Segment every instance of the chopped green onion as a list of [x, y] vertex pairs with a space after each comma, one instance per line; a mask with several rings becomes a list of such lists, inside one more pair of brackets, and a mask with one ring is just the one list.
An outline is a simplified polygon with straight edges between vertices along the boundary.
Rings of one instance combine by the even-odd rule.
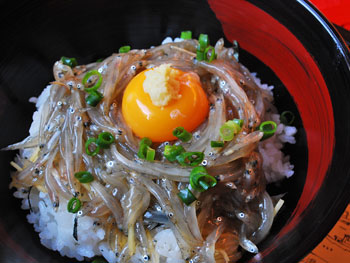
[[77, 60], [74, 58], [70, 58], [63, 56], [61, 57], [61, 61], [64, 65], [71, 66], [69, 67], [73, 68], [77, 66]]
[[114, 144], [115, 138], [111, 133], [107, 132], [103, 132], [99, 134], [96, 142], [98, 146], [99, 146], [104, 149], [108, 149], [113, 142]]
[[198, 42], [199, 40], [199, 46], [201, 51], [205, 51], [205, 50], [209, 45], [209, 38], [207, 34], [200, 34], [199, 38]]
[[148, 161], [153, 161], [155, 157], [155, 150], [150, 147], [149, 146], [145, 144], [141, 144], [139, 148], [138, 154], [137, 154], [139, 158], [144, 159]]
[[181, 38], [186, 40], [191, 39], [192, 39], [192, 32], [190, 31], [182, 31], [181, 34]]
[[185, 150], [181, 145], [166, 145], [164, 149], [164, 150], [163, 154], [166, 159], [171, 162], [176, 161], [176, 157], [186, 151]]
[[150, 148], [151, 144], [152, 146], [152, 142], [149, 138], [145, 137], [140, 141], [139, 148], [139, 150], [137, 154], [139, 158], [148, 160], [149, 161], [153, 161], [154, 159], [155, 153], [154, 149]]
[[79, 210], [81, 206], [81, 202], [78, 198], [74, 197], [68, 202], [67, 207], [68, 212], [73, 213], [77, 213]]
[[119, 48], [119, 53], [128, 53], [131, 49], [131, 48], [128, 44], [127, 46], [123, 46]]
[[203, 174], [208, 174], [208, 173], [205, 167], [201, 166], [197, 167], [196, 167], [192, 169], [190, 175], [193, 175], [198, 173]]
[[173, 135], [179, 139], [184, 142], [188, 142], [192, 137], [192, 134], [187, 131], [182, 127], [178, 127], [173, 130]]
[[224, 124], [220, 129], [220, 135], [224, 142], [225, 141], [231, 141], [234, 137], [235, 134], [234, 127], [230, 126], [231, 125]]
[[222, 141], [211, 141], [211, 147], [216, 148], [223, 147], [224, 146], [224, 142]]
[[[215, 50], [213, 46], [209, 46], [205, 49], [204, 53], [204, 57], [206, 61], [211, 62], [216, 58]], [[210, 56], [208, 59], [208, 54], [209, 50], [211, 50], [210, 52]]]
[[[101, 86], [103, 78], [101, 74], [96, 70], [92, 70], [88, 72], [87, 72], [83, 78], [82, 81], [83, 86], [84, 84], [85, 90], [86, 92], [90, 92], [95, 91]], [[98, 77], [97, 81], [96, 79], [93, 85], [92, 84], [90, 78], [92, 77]]]
[[107, 261], [102, 257], [95, 257], [93, 261], [90, 263], [107, 263]]
[[262, 136], [261, 141], [269, 138], [275, 134], [277, 128], [277, 124], [275, 122], [271, 121], [266, 121], [262, 123], [261, 123], [259, 127], [259, 130], [264, 133], [263, 138]]
[[217, 184], [217, 180], [212, 176], [209, 175], [204, 167], [200, 166], [201, 167], [196, 167], [193, 169], [192, 170], [190, 174], [190, 184], [192, 188], [196, 190], [201, 192], [205, 191], [211, 187], [213, 187]]
[[75, 172], [74, 177], [79, 180], [80, 183], [89, 183], [93, 181], [94, 179], [93, 175], [90, 172], [86, 171], [81, 171], [76, 173]]
[[147, 137], [145, 137], [141, 139], [140, 144], [140, 145], [144, 144], [148, 146], [151, 146], [152, 145], [152, 141]]
[[155, 150], [151, 148], [148, 146], [147, 145], [146, 160], [148, 161], [152, 161], [150, 162], [154, 161], [155, 157]]
[[[206, 50], [209, 45], [209, 38], [207, 34], [200, 34], [199, 39], [199, 45], [197, 47], [197, 54], [196, 58], [198, 61], [202, 61], [204, 60], [208, 61], [207, 57], [207, 54]], [[214, 54], [215, 56], [215, 53]]]
[[233, 43], [234, 56], [238, 63], [239, 59], [239, 44], [237, 40], [234, 40]]
[[198, 50], [198, 48], [196, 52], [197, 54], [196, 58], [198, 61], [202, 61], [206, 59], [205, 58], [204, 51]]
[[103, 96], [100, 92], [96, 91], [91, 91], [87, 97], [86, 96], [86, 100], [85, 98], [87, 104], [93, 107], [94, 107], [102, 100]]
[[138, 157], [142, 159], [146, 159], [147, 151], [147, 150], [149, 146], [148, 146], [145, 144], [140, 144], [139, 149], [137, 155]]
[[291, 111], [284, 111], [280, 116], [280, 121], [285, 125], [291, 125], [293, 122], [295, 118], [294, 112], [293, 114]]
[[[197, 54], [196, 59], [199, 61], [204, 61], [211, 62], [217, 57], [215, 52], [215, 48], [211, 46], [209, 46], [202, 50], [201, 47], [198, 47], [196, 52]], [[210, 56], [208, 59], [208, 54], [210, 50]]]
[[234, 119], [235, 120], [230, 120], [226, 122], [226, 123], [222, 125], [219, 132], [220, 132], [220, 135], [224, 142], [225, 141], [231, 141], [237, 133], [241, 130], [241, 126], [239, 125], [243, 124], [242, 120]]
[[[95, 138], [90, 138], [86, 141], [85, 145], [85, 149], [86, 153], [90, 156], [94, 156], [100, 151], [100, 147], [97, 143], [97, 139]], [[90, 151], [90, 145], [91, 145], [93, 144], [95, 145], [95, 149], [92, 151]]]
[[192, 192], [187, 188], [186, 189], [180, 190], [180, 192], [178, 194], [179, 197], [182, 201], [184, 203], [188, 206], [196, 200], [196, 198]]
[[204, 153], [200, 152], [184, 152], [176, 157], [176, 159], [181, 165], [188, 166], [197, 166], [203, 161], [204, 157]]
[[239, 125], [241, 129], [243, 127], [244, 121], [245, 120], [239, 119], [233, 119], [233, 122]]

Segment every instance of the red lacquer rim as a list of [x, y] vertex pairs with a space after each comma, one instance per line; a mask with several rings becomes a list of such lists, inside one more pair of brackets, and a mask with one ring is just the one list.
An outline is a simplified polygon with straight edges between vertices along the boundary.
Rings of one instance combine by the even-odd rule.
[[242, 0], [235, 0], [233, 5], [231, 0], [209, 0], [210, 6], [221, 23], [226, 37], [229, 41], [238, 40], [242, 48], [246, 50], [270, 67], [283, 83], [293, 98], [298, 108], [306, 132], [308, 151], [308, 167], [306, 180], [302, 195], [290, 219], [276, 237], [274, 242], [263, 255], [276, 248], [279, 238], [292, 230], [300, 221], [303, 213], [315, 197], [321, 186], [332, 160], [334, 146], [335, 142], [333, 109], [329, 93], [324, 79], [315, 61], [297, 38], [284, 26], [271, 16], [249, 2]]

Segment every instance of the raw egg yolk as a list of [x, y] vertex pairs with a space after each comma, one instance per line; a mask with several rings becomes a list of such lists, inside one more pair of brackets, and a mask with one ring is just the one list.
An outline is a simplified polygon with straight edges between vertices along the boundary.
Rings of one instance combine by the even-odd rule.
[[209, 103], [206, 95], [201, 85], [199, 77], [195, 72], [186, 72], [176, 69], [171, 69], [176, 71], [176, 74], [171, 74], [170, 77], [175, 78], [167, 82], [168, 86], [176, 83], [178, 94], [176, 98], [172, 98], [165, 106], [158, 106], [154, 105], [149, 94], [144, 91], [143, 84], [146, 78], [146, 72], [155, 69], [148, 69], [139, 73], [130, 81], [125, 90], [122, 101], [122, 113], [125, 121], [134, 133], [136, 135], [141, 138], [146, 137], [150, 138], [154, 142], [162, 142], [176, 139], [171, 132], [177, 127], [183, 127], [190, 132], [200, 125], [207, 117], [209, 109]]

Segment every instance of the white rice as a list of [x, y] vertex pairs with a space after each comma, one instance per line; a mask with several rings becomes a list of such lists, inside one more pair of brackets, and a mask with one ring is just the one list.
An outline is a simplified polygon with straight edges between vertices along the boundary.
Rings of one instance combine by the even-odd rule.
[[[31, 211], [27, 216], [28, 221], [33, 224], [36, 232], [39, 232], [41, 243], [46, 247], [55, 251], [59, 251], [62, 256], [66, 256], [71, 258], [75, 258], [80, 261], [84, 261], [84, 257], [90, 258], [96, 255], [102, 255], [111, 263], [117, 262], [116, 255], [108, 248], [107, 244], [103, 241], [105, 237], [105, 230], [97, 225], [99, 225], [97, 220], [89, 216], [79, 217], [77, 226], [78, 242], [73, 238], [74, 219], [77, 215], [67, 212], [67, 202], [69, 201], [60, 196], [60, 204], [56, 212], [54, 209], [53, 205], [47, 194], [42, 192], [39, 192], [33, 188], [33, 189], [30, 193]], [[29, 209], [28, 197], [28, 193], [24, 193], [20, 191], [15, 191], [14, 196], [18, 198], [22, 198], [22, 209]]]
[[[56, 212], [47, 194], [41, 193], [33, 189], [30, 196], [32, 210], [27, 217], [28, 221], [33, 224], [36, 232], [39, 232], [41, 243], [46, 247], [55, 251], [58, 251], [61, 255], [83, 261], [84, 257], [91, 258], [97, 255], [101, 255], [110, 263], [117, 263], [117, 258], [114, 252], [109, 247], [105, 240], [105, 231], [95, 223], [99, 221], [88, 216], [78, 218], [78, 242], [74, 239], [73, 235], [74, 219], [76, 215], [67, 212], [67, 200], [61, 197], [59, 207]], [[286, 126], [279, 121], [280, 116], [275, 108], [271, 105], [272, 111], [266, 114], [266, 119], [272, 120], [278, 124], [277, 131], [275, 135], [259, 144], [259, 150], [263, 157], [263, 169], [268, 182], [274, 182], [293, 175], [293, 170], [294, 166], [289, 162], [289, 156], [285, 156], [281, 150], [283, 147], [284, 143], [295, 143], [296, 128], [292, 126]], [[161, 262], [172, 263], [184, 263], [185, 261], [181, 259], [181, 251], [176, 241], [175, 236], [171, 229], [157, 229], [158, 233], [154, 237], [156, 251], [160, 256]], [[30, 101], [36, 104], [37, 110], [33, 115], [33, 121], [29, 131], [30, 135], [34, 135], [39, 132], [40, 118], [44, 104], [49, 96], [51, 85], [46, 87], [38, 98], [31, 98]], [[269, 101], [273, 103], [273, 86], [266, 85], [261, 83], [260, 79], [253, 74], [255, 81], [266, 94]], [[14, 193], [15, 197], [23, 199], [21, 209], [29, 209], [28, 198], [28, 193], [24, 193], [19, 190]], [[130, 262], [134, 263], [139, 262], [143, 262], [141, 252], [137, 250]], [[21, 152], [22, 156], [30, 157], [34, 149], [27, 149]], [[172, 37], [168, 37], [163, 40], [162, 44], [173, 42]], [[183, 41], [179, 38], [175, 38], [174, 42]]]
[[277, 110], [273, 105], [273, 87], [266, 84], [262, 84], [260, 79], [256, 75], [256, 73], [252, 73], [254, 80], [262, 90], [264, 90], [268, 100], [270, 103], [270, 107], [271, 111], [265, 113], [265, 119], [262, 121], [269, 120], [274, 121], [277, 125], [277, 129], [275, 135], [270, 138], [259, 143], [259, 151], [263, 157], [263, 168], [266, 179], [268, 183], [276, 182], [286, 177], [288, 178], [294, 174], [294, 166], [289, 161], [289, 156], [285, 156], [282, 150], [284, 143], [295, 144], [295, 135], [297, 131], [296, 127], [292, 126], [286, 126], [280, 122], [280, 116], [277, 111]]
[[159, 232], [155, 235], [154, 239], [156, 242], [156, 244], [155, 248], [159, 255], [167, 258], [165, 263], [185, 263], [185, 262], [182, 258], [181, 252], [176, 240], [175, 236], [172, 230], [170, 229], [164, 229]]

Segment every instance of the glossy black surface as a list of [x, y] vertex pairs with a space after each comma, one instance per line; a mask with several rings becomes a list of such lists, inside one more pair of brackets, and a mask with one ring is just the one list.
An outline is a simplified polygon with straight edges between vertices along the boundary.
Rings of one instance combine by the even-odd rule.
[[[158, 44], [167, 36], [177, 37], [182, 30], [192, 30], [194, 37], [204, 32], [208, 33], [213, 43], [224, 35], [221, 26], [205, 1], [105, 1], [82, 1], [78, 0], [62, 1], [28, 1], [2, 1], [0, 5], [0, 32], [2, 37], [0, 63], [0, 147], [16, 142], [27, 136], [32, 114], [35, 109], [28, 101], [30, 97], [39, 95], [42, 89], [53, 79], [51, 66], [63, 55], [77, 58], [79, 64], [88, 63], [117, 51], [120, 46], [130, 43], [133, 48], [143, 48]], [[26, 220], [26, 211], [20, 210], [20, 201], [14, 198], [8, 188], [10, 180], [9, 174], [11, 169], [8, 163], [14, 158], [15, 152], [0, 152], [0, 158], [2, 175], [0, 189], [2, 211], [0, 217], [0, 262], [77, 262], [67, 258], [63, 258], [56, 252], [52, 252], [41, 245], [37, 234]], [[305, 180], [307, 165], [307, 153], [305, 136], [299, 116], [295, 122], [299, 129], [296, 145], [286, 147], [285, 151], [292, 156], [292, 161], [296, 166], [296, 176], [278, 185], [269, 186], [268, 190], [274, 194], [286, 192], [286, 204], [271, 231], [268, 241], [278, 232], [288, 219], [294, 208], [300, 195]], [[250, 69], [257, 72], [264, 82], [275, 85], [277, 106], [282, 110], [287, 109], [297, 112], [294, 102], [276, 76], [260, 62], [247, 53], [241, 52], [241, 61]], [[301, 28], [291, 23], [289, 19], [303, 20], [308, 17], [307, 12], [293, 0], [291, 6], [283, 1], [267, 1], [251, 1], [291, 26], [292, 31], [297, 33]], [[324, 236], [347, 203], [343, 201], [350, 196], [342, 190], [337, 195], [333, 187], [329, 192], [334, 199], [334, 205], [328, 211], [334, 215], [330, 217], [325, 210], [320, 214], [315, 211], [320, 220], [324, 219], [326, 227], [320, 231]], [[310, 247], [320, 241], [320, 233], [309, 238]], [[305, 254], [305, 248], [290, 258], [290, 263]], [[336, 108], [336, 122], [341, 124], [342, 111]], [[349, 145], [346, 135], [341, 133], [336, 136]], [[327, 56], [337, 56], [333, 45], [323, 47], [335, 51]], [[344, 158], [345, 152], [337, 152], [337, 158]], [[280, 253], [292, 253], [283, 246]], [[323, 193], [319, 203], [330, 196]], [[344, 176], [343, 184], [350, 185], [349, 180]], [[281, 2], [274, 8], [272, 2]], [[339, 70], [347, 70], [341, 64]], [[343, 93], [340, 88], [340, 93], [348, 96], [349, 92]], [[312, 41], [304, 38], [303, 43]], [[325, 67], [323, 60], [319, 66]], [[329, 73], [324, 69], [323, 74]], [[325, 37], [324, 41], [331, 41]], [[345, 130], [350, 130], [348, 125]], [[309, 49], [313, 48], [311, 43]]]
[[[328, 171], [321, 188], [318, 192], [317, 196], [309, 206], [302, 218], [303, 222], [297, 230], [284, 236], [281, 245], [283, 249], [273, 251], [266, 257], [267, 262], [273, 262], [278, 258], [283, 258], [282, 262], [293, 262], [298, 260], [318, 244], [329, 231], [345, 209], [350, 199], [350, 174], [349, 165], [346, 159], [349, 154], [350, 139], [349, 134], [350, 122], [345, 116], [349, 116], [350, 110], [348, 102], [350, 98], [350, 59], [349, 50], [332, 24], [308, 1], [276, 1], [272, 4], [268, 1], [251, 0], [249, 1], [274, 17], [295, 35], [314, 58], [326, 82], [331, 97], [335, 123], [335, 143], [332, 164]], [[349, 32], [340, 28], [348, 44]]]

